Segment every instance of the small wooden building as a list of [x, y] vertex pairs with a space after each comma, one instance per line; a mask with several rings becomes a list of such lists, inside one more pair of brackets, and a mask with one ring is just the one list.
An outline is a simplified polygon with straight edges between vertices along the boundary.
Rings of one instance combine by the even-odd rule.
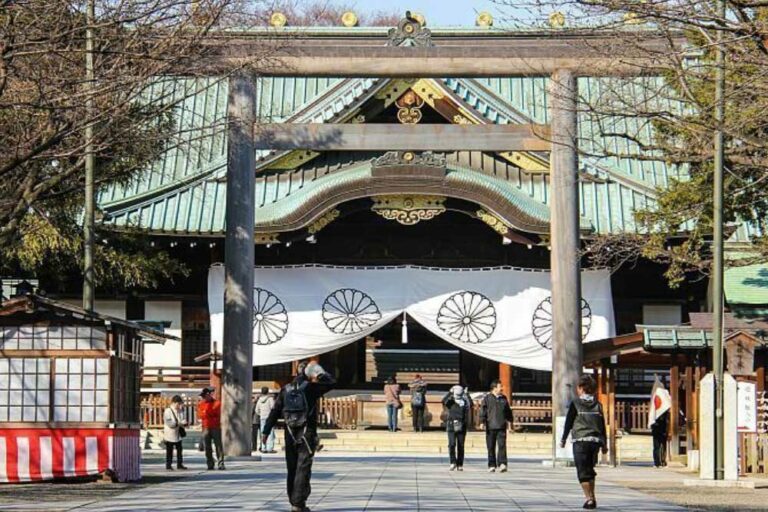
[[[712, 313], [690, 313], [690, 324], [677, 326], [638, 326], [636, 332], [594, 342], [583, 345], [585, 366], [592, 368], [597, 378], [599, 396], [607, 413], [609, 437], [613, 443], [618, 432], [617, 425], [623, 423], [618, 417], [623, 412], [616, 407], [616, 370], [629, 368], [656, 369], [663, 374], [669, 371], [669, 380], [665, 384], [671, 394], [670, 429], [670, 456], [675, 457], [699, 448], [699, 425], [698, 396], [699, 382], [712, 368]], [[739, 379], [754, 382], [759, 399], [763, 399], [766, 387], [766, 368], [768, 356], [765, 349], [768, 338], [768, 322], [759, 318], [745, 319], [729, 313], [724, 318], [724, 342], [726, 370]]]
[[106, 473], [119, 481], [135, 481], [140, 479], [140, 385], [144, 340], [163, 342], [167, 335], [135, 323], [87, 311], [71, 305], [31, 294], [5, 301], [0, 308], [0, 482], [24, 482], [93, 475]]

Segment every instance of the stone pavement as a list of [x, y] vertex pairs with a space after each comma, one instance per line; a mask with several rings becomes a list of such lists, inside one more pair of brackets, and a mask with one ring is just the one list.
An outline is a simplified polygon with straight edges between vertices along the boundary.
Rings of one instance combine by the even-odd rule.
[[[313, 491], [308, 504], [312, 510], [328, 512], [387, 511], [544, 511], [581, 510], [583, 499], [572, 468], [546, 468], [539, 459], [513, 458], [508, 474], [487, 474], [484, 459], [477, 457], [467, 459], [464, 472], [448, 472], [448, 460], [443, 456], [377, 455], [346, 455], [320, 454], [315, 461], [312, 483]], [[107, 498], [89, 499], [86, 492], [81, 499], [16, 503], [4, 501], [0, 506], [5, 511], [34, 510], [67, 510], [113, 512], [164, 511], [269, 511], [279, 512], [289, 510], [284, 489], [285, 472], [282, 455], [268, 456], [261, 462], [230, 462], [227, 471], [200, 471], [203, 462], [198, 454], [190, 454], [186, 462], [191, 471], [170, 473], [175, 477]], [[674, 506], [598, 477], [598, 503], [601, 510], [640, 511], [681, 511], [685, 509]], [[165, 472], [158, 456], [145, 465], [145, 473], [153, 480]], [[646, 468], [636, 468], [640, 472], [653, 470]]]

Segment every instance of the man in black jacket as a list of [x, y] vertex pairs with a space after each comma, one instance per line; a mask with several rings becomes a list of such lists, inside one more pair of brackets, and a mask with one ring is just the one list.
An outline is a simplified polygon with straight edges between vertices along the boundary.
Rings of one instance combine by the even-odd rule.
[[491, 382], [490, 391], [483, 399], [480, 411], [480, 420], [485, 425], [488, 456], [488, 471], [493, 472], [497, 471], [502, 472], [507, 472], [507, 459], [506, 446], [507, 422], [512, 421], [512, 412], [500, 381], [496, 379]]
[[[333, 388], [336, 382], [333, 376], [325, 372], [318, 363], [300, 363], [295, 379], [291, 383], [283, 387], [265, 424], [262, 434], [262, 443], [266, 443], [267, 438], [279, 419], [284, 417], [286, 421], [285, 434], [285, 455], [287, 466], [287, 490], [292, 512], [310, 512], [305, 503], [311, 492], [310, 478], [314, 454], [318, 447], [317, 420], [317, 400]], [[298, 402], [303, 403], [306, 409], [303, 413], [295, 408], [297, 392], [303, 394], [303, 399]], [[293, 424], [303, 414], [304, 420], [301, 426], [290, 427], [289, 424]]]

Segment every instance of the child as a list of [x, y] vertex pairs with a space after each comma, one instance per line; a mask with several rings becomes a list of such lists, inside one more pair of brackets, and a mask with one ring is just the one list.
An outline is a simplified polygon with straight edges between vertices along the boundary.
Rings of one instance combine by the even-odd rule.
[[572, 434], [574, 460], [577, 470], [578, 478], [586, 498], [583, 509], [593, 509], [597, 507], [595, 496], [595, 478], [596, 474], [594, 468], [597, 462], [598, 452], [607, 453], [605, 421], [601, 405], [594, 397], [596, 386], [594, 379], [587, 375], [583, 375], [579, 380], [577, 391], [578, 395], [572, 402], [567, 413], [564, 431], [559, 446], [564, 447], [569, 434]]

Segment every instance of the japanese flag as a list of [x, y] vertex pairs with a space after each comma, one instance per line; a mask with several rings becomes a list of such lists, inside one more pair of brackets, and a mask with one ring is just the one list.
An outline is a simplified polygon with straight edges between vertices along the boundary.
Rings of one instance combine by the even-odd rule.
[[657, 376], [657, 378], [652, 389], [650, 402], [649, 415], [649, 420], [648, 424], [649, 428], [653, 425], [660, 416], [671, 408], [671, 397], [669, 391], [665, 389], [663, 384]]

